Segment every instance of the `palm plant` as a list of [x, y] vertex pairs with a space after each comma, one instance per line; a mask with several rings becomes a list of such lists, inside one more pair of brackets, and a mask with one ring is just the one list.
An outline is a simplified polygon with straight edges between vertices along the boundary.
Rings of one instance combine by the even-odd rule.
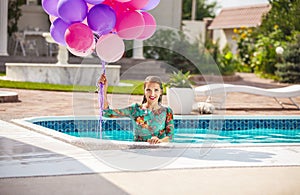
[[190, 72], [183, 73], [182, 71], [178, 71], [177, 73], [175, 72], [172, 73], [174, 74], [171, 74], [169, 82], [167, 82], [167, 86], [170, 88], [192, 88], [192, 84], [190, 80], [189, 81], [190, 76]]

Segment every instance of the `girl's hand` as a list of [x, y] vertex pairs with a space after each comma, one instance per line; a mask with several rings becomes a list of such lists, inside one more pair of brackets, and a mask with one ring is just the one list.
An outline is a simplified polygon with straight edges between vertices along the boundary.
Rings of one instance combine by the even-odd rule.
[[98, 81], [99, 86], [101, 84], [103, 84], [105, 89], [107, 89], [108, 84], [107, 79], [105, 74], [102, 74]]
[[[108, 82], [105, 74], [102, 74], [98, 81], [99, 90], [98, 88], [99, 91], [100, 89], [101, 83], [104, 86], [103, 89], [104, 96], [103, 109], [105, 109], [109, 108], [109, 105], [107, 99], [107, 94]], [[100, 93], [100, 91], [97, 92]]]
[[152, 137], [150, 138], [152, 139], [148, 139], [147, 142], [151, 144], [157, 144], [162, 142], [158, 137], [154, 136]]

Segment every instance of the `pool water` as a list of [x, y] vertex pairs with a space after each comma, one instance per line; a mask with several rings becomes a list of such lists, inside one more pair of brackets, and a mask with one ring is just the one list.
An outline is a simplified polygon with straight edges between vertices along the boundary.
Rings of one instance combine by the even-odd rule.
[[[226, 118], [222, 120], [212, 120], [207, 118], [181, 119], [175, 119], [174, 122], [175, 130], [173, 140], [174, 143], [202, 143], [206, 142], [239, 144], [248, 143], [300, 143], [300, 117], [297, 116], [293, 117], [267, 118], [262, 116], [254, 118], [241, 117], [231, 118]], [[99, 120], [64, 120], [60, 119], [48, 120], [42, 120], [32, 121], [32, 123], [72, 136], [79, 137], [100, 138], [99, 125]], [[105, 119], [102, 124], [102, 139], [108, 140], [129, 141], [133, 141], [134, 134], [132, 130], [133, 126], [131, 120]]]
[[[173, 142], [176, 143], [201, 143], [209, 141], [219, 143], [275, 143], [300, 143], [300, 130], [288, 130], [266, 129], [240, 130], [233, 130], [229, 131], [223, 130], [218, 130], [213, 132], [209, 132], [204, 129], [179, 129], [175, 131]], [[133, 141], [134, 135], [132, 131], [123, 130], [115, 130], [111, 131], [103, 131], [102, 135], [102, 139], [108, 140], [129, 141]], [[72, 131], [65, 133], [72, 136], [81, 137], [100, 138], [100, 133], [93, 131], [77, 132]]]

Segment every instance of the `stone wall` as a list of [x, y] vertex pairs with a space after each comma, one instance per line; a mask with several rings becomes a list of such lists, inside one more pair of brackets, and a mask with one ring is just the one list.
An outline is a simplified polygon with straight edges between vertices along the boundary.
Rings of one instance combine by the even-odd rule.
[[[14, 81], [22, 81], [35, 82], [57, 84], [72, 85], [91, 86], [95, 86], [97, 80], [102, 72], [102, 68], [98, 65], [78, 64], [66, 64], [62, 65], [54, 64], [46, 64], [10, 63], [6, 63], [6, 79]], [[112, 86], [118, 85], [120, 80], [120, 66], [116, 65], [106, 65], [106, 72], [108, 80], [108, 84]]]

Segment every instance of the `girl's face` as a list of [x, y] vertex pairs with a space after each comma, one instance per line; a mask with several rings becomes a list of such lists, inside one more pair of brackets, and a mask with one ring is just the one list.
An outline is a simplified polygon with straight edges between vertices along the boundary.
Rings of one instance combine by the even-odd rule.
[[161, 94], [162, 96], [162, 91], [159, 84], [157, 83], [151, 82], [147, 82], [146, 84], [145, 82], [145, 87], [144, 92], [146, 99], [148, 103], [156, 103], [154, 102], [158, 103], [158, 101]]

